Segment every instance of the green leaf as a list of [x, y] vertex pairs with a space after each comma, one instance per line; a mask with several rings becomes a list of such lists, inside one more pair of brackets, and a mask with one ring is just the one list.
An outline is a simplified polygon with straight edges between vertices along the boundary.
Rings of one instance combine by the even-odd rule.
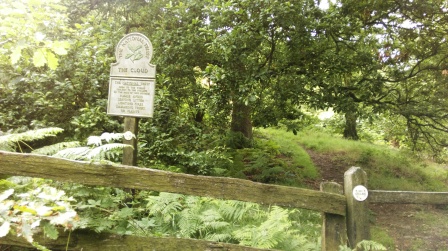
[[66, 41], [55, 41], [52, 45], [51, 47], [52, 51], [58, 55], [65, 55], [67, 54], [67, 50], [70, 46], [70, 44]]
[[37, 215], [37, 211], [32, 208], [25, 206], [18, 205], [14, 205], [13, 209], [20, 211], [24, 213], [28, 213], [33, 215]]
[[58, 59], [55, 55], [55, 54], [50, 51], [47, 51], [46, 57], [47, 61], [47, 63], [50, 69], [55, 70], [59, 64]]
[[58, 60], [54, 54], [50, 51], [47, 51], [46, 55], [47, 63], [50, 69], [55, 70], [59, 64], [58, 61]]
[[122, 208], [117, 214], [118, 217], [123, 218], [128, 218], [132, 216], [134, 212], [133, 208], [132, 208], [124, 207], [126, 208]]
[[11, 61], [12, 64], [16, 64], [18, 62], [22, 55], [22, 47], [20, 46], [16, 47], [12, 52], [11, 57], [10, 55]]
[[150, 219], [146, 217], [147, 218], [142, 218], [142, 220], [140, 221], [136, 221], [136, 224], [142, 229], [148, 229], [152, 227], [155, 227], [156, 226], [155, 221], [154, 219]]
[[55, 240], [57, 239], [59, 234], [56, 227], [48, 222], [44, 222], [42, 225], [46, 238], [47, 237], [51, 239]]
[[43, 66], [47, 63], [47, 59], [45, 57], [45, 51], [42, 49], [38, 49], [40, 50], [35, 51], [33, 57], [33, 62], [34, 66], [38, 67], [42, 67]]

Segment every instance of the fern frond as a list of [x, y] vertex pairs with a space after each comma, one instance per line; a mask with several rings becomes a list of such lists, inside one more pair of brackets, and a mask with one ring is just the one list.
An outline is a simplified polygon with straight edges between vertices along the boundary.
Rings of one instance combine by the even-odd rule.
[[91, 145], [98, 146], [102, 145], [102, 140], [100, 136], [89, 136], [87, 140], [87, 145]]
[[260, 210], [260, 205], [255, 203], [244, 202], [232, 200], [228, 200], [230, 201], [223, 201], [223, 202], [219, 204], [219, 210], [223, 216], [231, 221], [237, 221], [237, 222], [242, 220], [244, 216], [246, 216], [250, 215], [254, 217], [256, 217], [260, 214], [256, 213]]
[[63, 129], [54, 127], [50, 128], [45, 128], [27, 131], [22, 133], [14, 133], [0, 136], [0, 149], [12, 151], [14, 150], [14, 146], [18, 144], [20, 142], [28, 142], [46, 138], [46, 137], [50, 137], [54, 136], [63, 131]]
[[60, 151], [53, 155], [55, 157], [64, 158], [74, 160], [83, 160], [87, 159], [84, 157], [89, 153], [91, 149], [88, 147], [77, 147], [73, 148], [70, 148], [64, 149]]
[[231, 224], [228, 222], [224, 221], [222, 216], [217, 209], [218, 208], [211, 208], [206, 210], [205, 210], [199, 217], [202, 222], [203, 226], [209, 230], [210, 231], [215, 231], [229, 226]]
[[87, 147], [81, 147], [67, 148], [60, 151], [53, 155], [55, 157], [65, 158], [75, 160], [106, 160], [114, 155], [114, 151], [123, 149], [126, 147], [133, 147], [127, 144], [117, 143], [111, 143], [109, 144], [101, 145], [97, 147], [93, 148]]
[[383, 246], [383, 245], [374, 241], [366, 240], [364, 240], [360, 242], [355, 246], [357, 247], [355, 250], [361, 249], [359, 250], [374, 251], [384, 251], [388, 249]]
[[130, 145], [119, 143], [108, 143], [110, 144], [101, 145], [94, 148], [89, 151], [89, 152], [85, 157], [90, 160], [93, 159], [106, 159], [106, 153], [110, 153], [110, 152], [118, 149], [121, 150], [125, 148], [126, 147], [133, 147]]
[[147, 198], [148, 202], [146, 206], [149, 210], [152, 215], [160, 214], [165, 215], [172, 215], [181, 211], [182, 207], [182, 205], [180, 202], [184, 199], [185, 195], [178, 194], [172, 193], [161, 192], [158, 196], [151, 196]]
[[87, 145], [92, 145], [99, 146], [103, 144], [103, 141], [107, 142], [105, 143], [110, 143], [110, 142], [122, 140], [124, 134], [122, 133], [111, 133], [105, 132], [100, 136], [89, 136], [87, 141]]
[[211, 241], [222, 242], [226, 242], [232, 239], [232, 238], [231, 234], [227, 233], [223, 233], [217, 234], [218, 233], [215, 233], [207, 235], [204, 239]]
[[[118, 141], [123, 139], [124, 134], [122, 133], [111, 133], [105, 132], [100, 136], [102, 140], [106, 141], [107, 142]], [[135, 135], [134, 136], [135, 138]]]
[[62, 150], [68, 148], [73, 148], [81, 146], [80, 142], [78, 141], [74, 141], [70, 142], [63, 142], [43, 147], [32, 151], [32, 153], [36, 154], [49, 155], [53, 155]]

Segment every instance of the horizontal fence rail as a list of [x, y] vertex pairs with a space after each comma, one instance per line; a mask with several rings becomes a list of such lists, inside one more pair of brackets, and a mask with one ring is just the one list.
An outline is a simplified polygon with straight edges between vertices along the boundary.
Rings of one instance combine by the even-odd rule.
[[176, 193], [199, 196], [211, 197], [221, 199], [236, 200], [255, 203], [307, 209], [344, 216], [346, 212], [346, 201], [344, 196], [320, 191], [259, 183], [241, 179], [218, 177], [198, 176], [164, 171], [147, 168], [142, 168], [120, 165], [75, 161], [39, 155], [14, 153], [0, 151], [0, 173], [8, 175], [39, 177], [60, 181], [78, 183], [87, 185], [104, 186]]
[[369, 190], [369, 202], [372, 203], [397, 204], [416, 204], [439, 205], [444, 205], [448, 204], [448, 192], [425, 192], [403, 191], [391, 191], [373, 190]]
[[[66, 232], [61, 231], [57, 240], [52, 240], [48, 238], [44, 238], [42, 234], [35, 234], [34, 238], [36, 242], [52, 250], [88, 251], [95, 250], [120, 251], [140, 251], [144, 250], [157, 251], [170, 251], [174, 250], [191, 251], [196, 251], [200, 250], [207, 251], [262, 251], [275, 250], [248, 247], [234, 244], [222, 243], [192, 239], [186, 239], [170, 237], [148, 237], [126, 236], [103, 234], [99, 234], [94, 232], [82, 231], [76, 231], [70, 234]], [[32, 247], [23, 237], [18, 237], [14, 235], [9, 235], [0, 239], [0, 244], [25, 247]]]

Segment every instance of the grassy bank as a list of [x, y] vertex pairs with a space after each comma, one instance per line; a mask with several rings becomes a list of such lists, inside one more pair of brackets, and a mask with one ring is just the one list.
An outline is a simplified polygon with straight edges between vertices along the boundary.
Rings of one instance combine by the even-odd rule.
[[442, 165], [419, 159], [407, 152], [392, 148], [385, 145], [376, 145], [359, 141], [348, 140], [332, 136], [323, 132], [313, 131], [306, 131], [295, 134], [282, 130], [267, 128], [269, 129], [257, 129], [257, 135], [261, 135], [258, 141], [265, 140], [270, 141], [270, 144], [276, 144], [280, 153], [290, 157], [296, 165], [301, 167], [300, 174], [301, 178], [312, 178], [319, 179], [325, 175], [318, 172], [318, 163], [313, 163], [305, 150], [306, 149], [310, 150], [319, 154], [333, 155], [332, 161], [336, 162], [341, 161], [347, 164], [346, 169], [352, 166], [358, 166], [362, 168], [367, 172], [369, 188], [373, 189], [394, 190], [440, 191], [446, 191], [448, 187], [448, 169]]

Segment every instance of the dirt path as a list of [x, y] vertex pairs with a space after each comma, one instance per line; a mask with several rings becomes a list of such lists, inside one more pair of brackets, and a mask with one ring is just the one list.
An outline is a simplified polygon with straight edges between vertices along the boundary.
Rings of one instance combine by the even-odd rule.
[[[372, 212], [372, 225], [379, 228], [381, 232], [385, 233], [393, 239], [394, 247], [390, 247], [391, 250], [398, 251], [448, 251], [448, 206], [440, 207], [433, 206], [413, 205], [381, 204], [371, 204], [370, 208]], [[308, 150], [308, 153], [315, 164], [319, 169], [322, 177], [322, 181], [332, 181], [343, 184], [344, 173], [349, 167], [355, 165], [346, 160], [343, 153], [335, 155], [333, 154], [324, 154], [318, 153]], [[320, 182], [307, 182], [317, 190]]]
[[448, 210], [446, 208], [439, 208], [434, 206], [412, 205], [381, 205], [370, 205], [375, 217], [375, 225], [383, 229], [394, 239], [395, 245], [395, 250], [406, 251], [417, 250], [426, 250], [437, 251], [448, 250]]

